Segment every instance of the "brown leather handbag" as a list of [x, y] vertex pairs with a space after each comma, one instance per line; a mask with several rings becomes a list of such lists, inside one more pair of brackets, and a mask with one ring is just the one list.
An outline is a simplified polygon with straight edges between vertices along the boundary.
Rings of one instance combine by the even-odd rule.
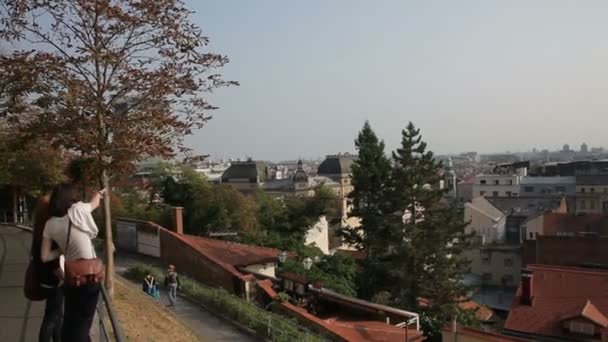
[[[104, 280], [104, 268], [102, 260], [99, 258], [95, 258], [91, 259], [80, 259], [68, 261], [65, 261], [65, 275], [64, 282], [67, 287], [77, 287], [101, 283], [100, 282]], [[68, 249], [72, 225], [71, 219], [68, 228], [68, 232], [66, 244], [66, 251]]]

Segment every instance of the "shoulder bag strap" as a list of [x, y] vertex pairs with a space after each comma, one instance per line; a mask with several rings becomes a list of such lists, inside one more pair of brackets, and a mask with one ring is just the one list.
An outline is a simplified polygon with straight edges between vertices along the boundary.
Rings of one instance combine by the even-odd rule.
[[67, 254], [67, 252], [69, 244], [71, 232], [72, 224], [71, 220], [68, 217], [69, 222], [68, 227], [67, 239], [66, 240], [66, 245], [65, 249], [64, 254]]

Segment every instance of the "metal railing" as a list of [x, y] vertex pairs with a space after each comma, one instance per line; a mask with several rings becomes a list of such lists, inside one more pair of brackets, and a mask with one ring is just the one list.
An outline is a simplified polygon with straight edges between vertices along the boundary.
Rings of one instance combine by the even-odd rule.
[[[100, 341], [105, 342], [113, 341], [120, 342], [125, 342], [126, 340], [120, 324], [110, 298], [104, 285], [101, 283], [101, 297], [97, 307], [97, 312], [99, 320]], [[108, 319], [110, 323], [110, 328], [106, 323], [106, 319]]]

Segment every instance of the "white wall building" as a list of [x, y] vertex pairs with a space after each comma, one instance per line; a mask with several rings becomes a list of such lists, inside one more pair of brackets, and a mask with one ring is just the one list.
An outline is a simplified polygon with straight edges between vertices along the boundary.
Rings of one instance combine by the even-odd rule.
[[504, 242], [506, 233], [506, 215], [494, 206], [485, 198], [482, 196], [474, 199], [472, 201], [465, 204], [464, 217], [465, 221], [470, 223], [465, 230], [467, 234], [474, 233], [478, 238], [481, 244], [499, 243]]

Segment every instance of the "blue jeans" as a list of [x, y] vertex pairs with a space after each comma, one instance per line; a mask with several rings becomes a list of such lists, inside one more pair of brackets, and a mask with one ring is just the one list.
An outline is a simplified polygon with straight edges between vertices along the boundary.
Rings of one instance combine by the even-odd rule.
[[178, 287], [177, 283], [175, 284], [169, 284], [168, 294], [170, 303], [172, 306], [173, 304], [174, 306], [177, 295], [177, 287]]

